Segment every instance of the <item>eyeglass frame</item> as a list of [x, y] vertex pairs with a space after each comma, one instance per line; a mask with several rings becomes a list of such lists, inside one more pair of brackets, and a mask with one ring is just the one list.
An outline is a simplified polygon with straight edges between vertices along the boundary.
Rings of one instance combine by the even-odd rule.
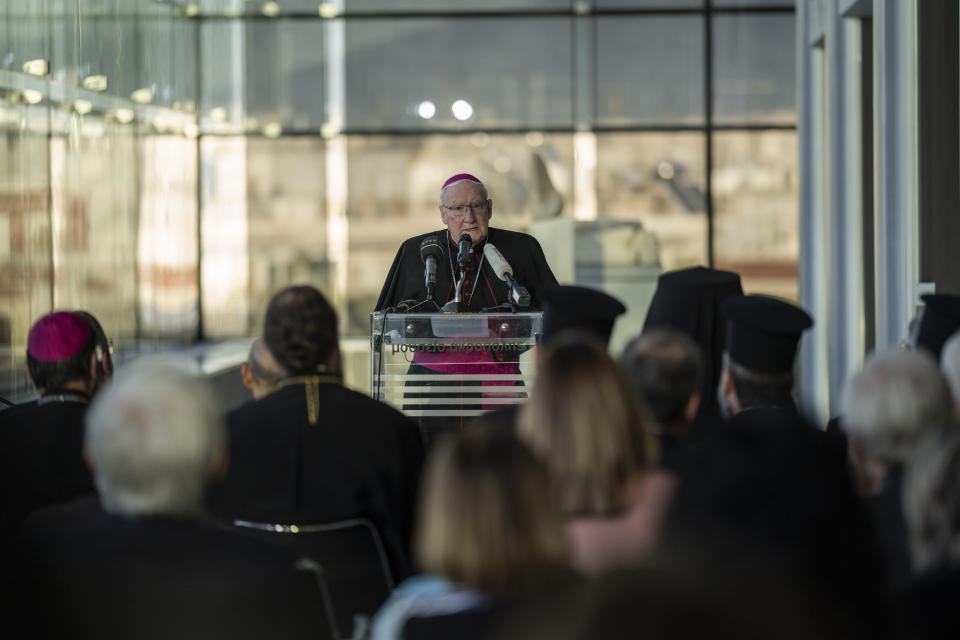
[[489, 201], [477, 202], [468, 204], [451, 206], [442, 203], [442, 207], [453, 215], [460, 217], [464, 216], [468, 210], [475, 214], [484, 212], [489, 209]]

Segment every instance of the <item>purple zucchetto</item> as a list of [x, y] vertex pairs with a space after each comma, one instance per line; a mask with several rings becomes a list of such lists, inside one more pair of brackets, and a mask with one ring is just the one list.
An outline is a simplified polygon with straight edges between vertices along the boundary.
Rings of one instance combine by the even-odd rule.
[[29, 332], [27, 349], [29, 356], [40, 362], [53, 362], [67, 359], [79, 353], [89, 342], [91, 335], [89, 326], [82, 318], [70, 312], [61, 311], [47, 314], [36, 321]]
[[441, 189], [441, 193], [449, 185], [459, 181], [468, 180], [474, 182], [478, 184], [482, 184], [480, 180], [474, 176], [470, 174], [465, 173], [461, 173], [453, 176], [446, 180], [443, 185]]

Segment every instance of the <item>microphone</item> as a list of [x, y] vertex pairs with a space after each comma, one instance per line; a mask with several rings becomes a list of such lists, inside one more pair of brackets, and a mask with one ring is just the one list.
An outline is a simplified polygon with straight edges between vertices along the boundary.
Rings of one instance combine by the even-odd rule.
[[462, 268], [469, 266], [469, 257], [472, 244], [472, 240], [469, 234], [465, 233], [460, 236], [458, 243], [458, 265]]
[[433, 234], [423, 239], [420, 245], [420, 254], [421, 258], [425, 264], [425, 282], [427, 290], [427, 297], [432, 299], [437, 280], [437, 269], [438, 261], [442, 259], [443, 255], [443, 247]]
[[499, 250], [488, 241], [484, 247], [484, 254], [489, 264], [499, 278], [507, 283], [510, 290], [510, 295], [514, 303], [521, 307], [529, 307], [531, 300], [531, 296], [525, 287], [519, 285], [513, 277], [513, 271], [510, 265]]

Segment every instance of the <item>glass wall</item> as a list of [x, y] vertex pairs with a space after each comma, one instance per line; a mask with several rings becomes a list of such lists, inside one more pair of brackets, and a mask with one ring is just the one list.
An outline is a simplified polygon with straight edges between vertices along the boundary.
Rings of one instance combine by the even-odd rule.
[[168, 5], [132, 1], [11, 0], [0, 5], [0, 239], [0, 396], [16, 401], [31, 391], [23, 367], [27, 332], [35, 318], [53, 309], [86, 309], [98, 317], [120, 354], [188, 342], [196, 337], [198, 292], [197, 128], [194, 113], [197, 101], [196, 26]]
[[[796, 161], [792, 3], [775, 0], [522, 0], [339, 0], [335, 2], [214, 0], [160, 3], [149, 0], [14, 0], [0, 7], [0, 256], [0, 393], [16, 396], [28, 387], [22, 369], [25, 336], [33, 319], [52, 308], [88, 308], [100, 318], [121, 351], [253, 335], [259, 331], [266, 302], [278, 288], [308, 282], [328, 293], [340, 312], [348, 359], [364, 359], [369, 315], [401, 240], [439, 227], [438, 188], [447, 175], [466, 170], [485, 179], [494, 201], [494, 226], [527, 231], [534, 219], [548, 215], [638, 222], [656, 237], [662, 270], [707, 263], [741, 272], [746, 290], [796, 297]], [[347, 382], [363, 387], [364, 376], [351, 375]]]

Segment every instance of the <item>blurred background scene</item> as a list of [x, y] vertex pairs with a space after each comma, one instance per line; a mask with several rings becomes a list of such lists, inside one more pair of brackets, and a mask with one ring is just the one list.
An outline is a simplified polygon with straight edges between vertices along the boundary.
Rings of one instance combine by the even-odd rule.
[[[33, 320], [52, 309], [87, 309], [101, 321], [121, 360], [141, 352], [244, 340], [239, 359], [260, 327], [267, 299], [285, 285], [308, 282], [322, 290], [338, 308], [349, 385], [368, 390], [370, 312], [402, 239], [441, 227], [437, 205], [441, 183], [451, 174], [467, 170], [487, 182], [494, 205], [493, 226], [531, 232], [542, 240], [560, 282], [614, 282], [618, 268], [654, 286], [659, 272], [701, 264], [739, 272], [745, 290], [796, 299], [798, 254], [795, 14], [792, 0], [312, 0], [3, 0], [0, 14], [0, 395], [17, 402], [32, 393], [23, 366], [27, 333]], [[572, 221], [623, 250], [599, 257], [577, 247], [576, 264], [563, 264], [551, 242], [561, 221]], [[646, 308], [631, 308], [624, 336], [638, 334]]]

